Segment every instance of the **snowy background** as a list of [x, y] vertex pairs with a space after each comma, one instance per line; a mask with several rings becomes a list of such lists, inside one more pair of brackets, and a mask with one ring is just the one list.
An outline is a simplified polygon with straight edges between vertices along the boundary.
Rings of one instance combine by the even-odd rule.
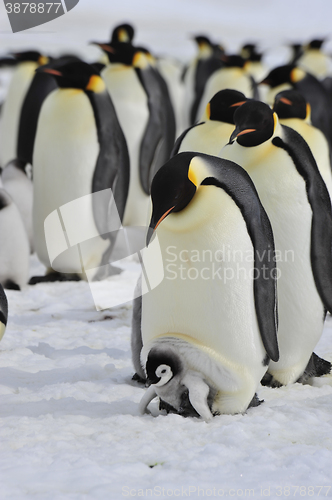
[[[332, 375], [318, 380], [311, 386], [294, 385], [278, 389], [260, 388], [258, 396], [266, 402], [243, 415], [215, 417], [209, 424], [197, 419], [185, 419], [176, 415], [139, 417], [138, 404], [145, 390], [130, 379], [133, 373], [130, 349], [131, 303], [97, 312], [88, 283], [48, 283], [29, 287], [21, 292], [8, 291], [9, 309], [8, 326], [0, 347], [0, 499], [27, 500], [102, 500], [139, 497], [155, 498], [186, 497], [324, 498], [332, 496]], [[92, 61], [101, 55], [96, 47], [87, 45], [90, 40], [106, 40], [116, 23], [131, 21], [138, 31], [134, 42], [145, 45], [155, 54], [171, 55], [186, 63], [196, 53], [191, 34], [205, 33], [235, 52], [243, 42], [257, 41], [266, 52], [266, 59], [271, 65], [284, 62], [288, 55], [285, 43], [307, 41], [318, 36], [332, 36], [332, 2], [328, 0], [247, 0], [228, 2], [221, 0], [140, 0], [80, 0], [79, 5], [69, 13], [53, 22], [25, 32], [12, 34], [3, 3], [0, 4], [0, 29], [1, 53], [18, 48], [40, 48], [55, 55], [72, 50]], [[111, 298], [117, 297], [120, 289], [133, 290], [140, 265], [129, 259], [122, 274], [100, 284], [100, 292]], [[322, 338], [315, 351], [332, 362], [332, 319], [328, 316]], [[31, 259], [31, 275], [43, 273], [43, 269], [34, 255]], [[332, 37], [325, 47], [332, 53]], [[152, 403], [153, 413], [157, 415], [157, 403]]]

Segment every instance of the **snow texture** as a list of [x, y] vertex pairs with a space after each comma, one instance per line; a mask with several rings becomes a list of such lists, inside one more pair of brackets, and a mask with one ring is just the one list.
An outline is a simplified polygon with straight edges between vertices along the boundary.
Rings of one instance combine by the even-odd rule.
[[[8, 326], [0, 346], [0, 485], [0, 500], [106, 500], [137, 497], [152, 498], [184, 497], [285, 498], [332, 498], [332, 375], [317, 379], [312, 386], [296, 384], [276, 389], [260, 387], [258, 394], [264, 403], [248, 410], [246, 414], [217, 416], [209, 424], [197, 418], [183, 418], [177, 415], [158, 415], [156, 400], [150, 405], [153, 415], [139, 416], [138, 404], [146, 389], [131, 380], [133, 373], [130, 348], [131, 303], [97, 312], [88, 284], [84, 281], [27, 286], [22, 292], [8, 291], [9, 311]], [[332, 3], [321, 0], [291, 0], [261, 0], [225, 2], [220, 0], [121, 1], [82, 0], [70, 13], [47, 25], [13, 35], [5, 15], [4, 4], [0, 5], [1, 50], [38, 47], [55, 54], [73, 49], [92, 61], [100, 55], [96, 47], [86, 45], [89, 40], [105, 40], [114, 25], [124, 21], [132, 21], [137, 29], [137, 42], [151, 47], [153, 52], [175, 56], [186, 63], [194, 54], [194, 47], [188, 35], [203, 31], [233, 50], [249, 40], [260, 41], [272, 63], [282, 62], [288, 53], [283, 43], [328, 35], [331, 28]], [[119, 289], [133, 292], [140, 265], [129, 258], [125, 263], [123, 273], [99, 284], [101, 298], [116, 299]], [[328, 316], [322, 338], [316, 349], [317, 354], [332, 362], [332, 319]], [[44, 270], [35, 257], [31, 257], [31, 275], [41, 274]]]

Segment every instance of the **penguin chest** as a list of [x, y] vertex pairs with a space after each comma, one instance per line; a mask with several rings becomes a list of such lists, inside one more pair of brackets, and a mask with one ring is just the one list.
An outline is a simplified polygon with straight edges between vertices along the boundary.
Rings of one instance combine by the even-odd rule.
[[[157, 231], [157, 235], [162, 255], [164, 278], [160, 285], [142, 297], [142, 330], [143, 344], [148, 343], [159, 337], [185, 335], [188, 340], [196, 345], [202, 345], [215, 352], [224, 359], [247, 365], [253, 365], [264, 358], [264, 350], [258, 329], [254, 303], [252, 274], [253, 266], [253, 247], [247, 231], [244, 219], [231, 197], [219, 188], [212, 186], [201, 186], [196, 193], [195, 208], [191, 210], [190, 205], [179, 214], [172, 214], [161, 223]], [[196, 216], [199, 222], [195, 223]]]
[[104, 69], [103, 74], [106, 83], [107, 89], [113, 101], [116, 112], [127, 142], [130, 160], [130, 172], [129, 189], [123, 223], [125, 225], [146, 225], [148, 214], [148, 208], [149, 198], [143, 190], [140, 181], [139, 161], [141, 144], [149, 117], [149, 113], [147, 101], [147, 96], [138, 78], [136, 71], [132, 68], [117, 64], [113, 64]]

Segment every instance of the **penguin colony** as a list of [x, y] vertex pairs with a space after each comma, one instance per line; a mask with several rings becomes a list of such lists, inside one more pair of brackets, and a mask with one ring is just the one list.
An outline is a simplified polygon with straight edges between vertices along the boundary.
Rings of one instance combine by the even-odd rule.
[[[331, 209], [332, 83], [331, 61], [323, 49], [324, 39], [314, 39], [306, 45], [293, 43], [291, 57], [281, 66], [268, 69], [256, 44], [246, 42], [236, 54], [228, 53], [225, 47], [201, 33], [194, 37], [198, 55], [186, 65], [153, 54], [149, 49], [134, 44], [135, 31], [131, 23], [115, 26], [108, 41], [90, 41], [100, 49], [100, 60], [90, 64], [72, 53], [54, 57], [33, 50], [4, 55], [0, 60], [0, 73], [13, 73], [0, 110], [0, 340], [4, 333], [9, 315], [5, 289], [19, 290], [28, 285], [30, 253], [35, 252], [47, 269], [45, 276], [31, 278], [29, 285], [44, 281], [87, 279], [86, 271], [94, 268], [96, 281], [113, 275], [110, 260], [117, 239], [109, 221], [117, 217], [122, 226], [147, 226], [144, 259], [151, 273], [158, 274], [161, 254], [165, 274], [162, 282], [148, 293], [141, 294], [144, 276], [139, 280], [133, 303], [131, 348], [135, 380], [148, 386], [138, 408], [144, 415], [150, 402], [158, 396], [160, 410], [211, 420], [215, 415], [240, 413], [261, 403], [257, 394], [260, 384], [276, 387], [298, 382], [309, 384], [313, 377], [330, 376], [331, 364], [313, 352], [322, 334], [326, 313], [332, 313], [332, 214]], [[51, 219], [62, 229], [60, 241], [53, 237], [59, 253], [51, 256], [46, 235], [46, 222]], [[66, 207], [70, 206], [83, 199], [73, 227], [65, 224]]]

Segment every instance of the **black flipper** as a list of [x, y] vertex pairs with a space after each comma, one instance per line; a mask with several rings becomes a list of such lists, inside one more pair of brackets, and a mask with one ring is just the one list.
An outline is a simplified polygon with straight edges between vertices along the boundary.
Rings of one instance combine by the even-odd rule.
[[168, 90], [166, 82], [155, 68], [151, 67], [143, 69], [136, 69], [137, 75], [147, 95], [148, 100], [149, 118], [140, 147], [140, 161], [139, 159], [141, 185], [146, 194], [150, 194], [150, 189], [151, 181], [154, 175], [159, 169], [170, 157], [175, 139], [175, 117]]
[[[92, 186], [92, 194], [101, 191], [111, 188], [112, 192], [121, 223], [122, 222], [125, 210], [129, 187], [130, 166], [129, 165], [129, 155], [126, 141], [117, 117], [115, 109], [111, 99], [108, 93], [105, 91], [100, 93], [90, 92], [86, 92], [89, 98], [93, 109], [96, 122], [98, 138], [100, 148], [93, 177]], [[101, 264], [107, 264], [115, 242], [117, 232], [114, 230], [119, 228], [110, 228], [110, 222], [112, 215], [110, 212], [110, 204], [111, 200], [110, 196], [93, 197], [93, 207], [94, 219], [100, 235], [102, 238], [110, 240], [110, 244], [103, 257]]]
[[0, 285], [0, 323], [1, 323], [6, 326], [7, 325], [8, 313], [8, 303], [7, 298], [2, 286]]
[[277, 338], [277, 310], [276, 271], [274, 241], [271, 224], [267, 215], [260, 201], [255, 187], [246, 171], [238, 165], [228, 160], [202, 154], [194, 153], [193, 156], [199, 156], [206, 160], [213, 172], [213, 177], [205, 179], [201, 185], [215, 185], [225, 190], [232, 198], [241, 211], [254, 249], [254, 261], [255, 273], [254, 286], [255, 308], [261, 336], [267, 354], [274, 361], [278, 361], [279, 357]]
[[172, 157], [178, 154], [180, 147], [185, 137], [190, 130], [195, 127], [204, 124], [204, 122], [201, 122], [196, 125], [191, 126], [189, 127], [185, 130], [182, 133], [177, 139], [171, 152], [170, 157]]
[[286, 126], [282, 126], [283, 134], [283, 139], [277, 137], [272, 141], [275, 146], [282, 148], [290, 155], [298, 172], [303, 178], [306, 184], [307, 196], [313, 213], [312, 217], [311, 236], [311, 264], [316, 287], [325, 308], [331, 313], [332, 307], [332, 215], [329, 195], [325, 184], [320, 174], [315, 160], [308, 145], [302, 137], [294, 130]]

